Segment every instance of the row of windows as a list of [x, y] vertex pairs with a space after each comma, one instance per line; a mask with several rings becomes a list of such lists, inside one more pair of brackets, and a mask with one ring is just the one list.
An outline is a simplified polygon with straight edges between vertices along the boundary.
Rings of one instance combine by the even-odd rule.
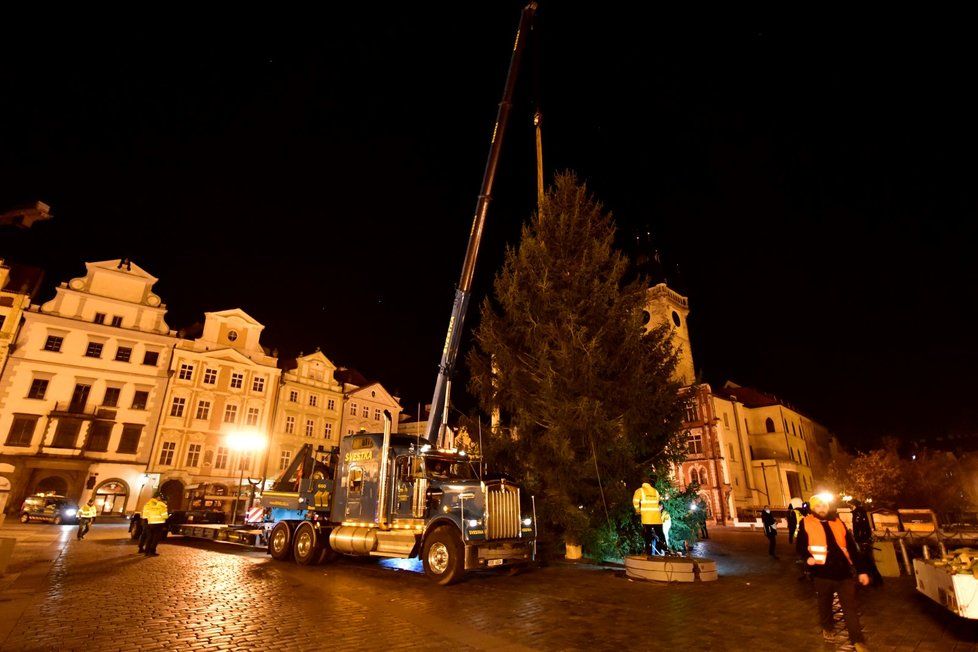
[[[229, 469], [229, 448], [221, 446], [214, 451], [207, 450], [203, 455], [203, 466], [211, 466], [215, 469]], [[177, 445], [176, 441], [163, 441], [158, 461], [159, 466], [173, 466]], [[188, 445], [185, 461], [185, 467], [195, 468], [200, 466], [201, 462], [203, 445], [199, 443], [192, 443]], [[252, 465], [255, 460], [253, 454], [246, 452], [239, 455], [237, 469], [246, 471], [252, 469]]]
[[[7, 446], [30, 447], [40, 415], [15, 415], [5, 442]], [[51, 446], [59, 448], [79, 448], [78, 439], [83, 421], [78, 419], [62, 418], [58, 420]], [[86, 440], [80, 448], [94, 452], [107, 452], [114, 423], [109, 421], [93, 421], [90, 426]], [[115, 452], [129, 454], [137, 452], [143, 426], [136, 424], [123, 424], [122, 432]]]
[[[77, 383], [74, 389], [69, 403], [70, 409], [77, 411], [82, 409], [87, 405], [92, 385]], [[49, 379], [35, 378], [32, 382], [26, 398], [41, 400], [45, 399], [49, 384]], [[113, 386], [107, 386], [103, 395], [101, 406], [116, 408], [119, 404], [122, 388]], [[135, 390], [130, 407], [136, 410], [146, 410], [149, 392], [145, 390]]]
[[[183, 380], [192, 381], [195, 369], [195, 365], [187, 363], [181, 363], [178, 375], [178, 380]], [[216, 384], [218, 375], [218, 370], [211, 368], [204, 368], [203, 383], [210, 385]], [[239, 372], [232, 372], [230, 379], [230, 387], [233, 389], [242, 389], [244, 381], [244, 374]], [[263, 392], [265, 387], [265, 378], [262, 376], [255, 376], [252, 382], [252, 391], [257, 392]]]
[[[187, 403], [187, 399], [183, 397], [174, 397], [171, 404], [170, 417], [183, 417]], [[206, 420], [210, 418], [211, 402], [207, 400], [198, 400], [195, 415], [195, 419], [200, 420]], [[223, 419], [223, 423], [237, 423], [239, 406], [232, 404], [226, 404]], [[248, 407], [245, 416], [245, 425], [257, 426], [260, 419], [260, 409], [255, 407]]]
[[[370, 418], [370, 408], [364, 404], [360, 410], [360, 416], [363, 418]], [[354, 402], [350, 402], [350, 416], [358, 416], [358, 405]], [[381, 408], [375, 408], [373, 411], [373, 419], [380, 422], [382, 413]]]
[[[295, 434], [296, 428], [296, 418], [290, 415], [285, 418], [285, 434]], [[316, 430], [315, 425], [315, 420], [306, 418], [304, 426], [304, 434], [308, 437], [314, 437]], [[332, 422], [324, 422], [323, 427], [323, 437], [328, 439], [332, 438], [333, 426]]]
[[[104, 324], [107, 316], [106, 313], [96, 312], [93, 321], [97, 324]], [[121, 327], [123, 318], [120, 316], [112, 316], [111, 321], [111, 326], [116, 327]]]
[[[64, 338], [60, 336], [50, 335], [46, 339], [43, 350], [51, 352], [60, 352], [63, 344]], [[89, 341], [84, 356], [92, 358], [101, 358], [104, 350], [104, 342]], [[133, 350], [132, 347], [128, 347], [119, 345], [116, 349], [114, 361], [130, 363]], [[150, 366], [157, 366], [159, 358], [159, 351], [146, 350], [144, 353], [142, 364]]]
[[[319, 402], [319, 396], [311, 392], [308, 397], [308, 406], [317, 407]], [[289, 402], [294, 403], [299, 403], [299, 392], [296, 390], [290, 390], [289, 395]], [[336, 402], [335, 404], [335, 399], [328, 398], [326, 404], [327, 410], [335, 410]]]

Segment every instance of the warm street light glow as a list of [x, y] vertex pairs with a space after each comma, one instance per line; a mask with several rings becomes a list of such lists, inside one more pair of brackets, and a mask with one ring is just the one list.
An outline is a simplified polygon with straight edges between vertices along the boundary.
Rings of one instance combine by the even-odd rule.
[[828, 504], [834, 502], [834, 495], [829, 492], [825, 491], [819, 493], [815, 496], [823, 501]]
[[230, 449], [241, 452], [248, 452], [261, 450], [265, 448], [266, 444], [266, 438], [258, 432], [252, 431], [236, 431], [228, 434], [226, 438], [226, 443]]

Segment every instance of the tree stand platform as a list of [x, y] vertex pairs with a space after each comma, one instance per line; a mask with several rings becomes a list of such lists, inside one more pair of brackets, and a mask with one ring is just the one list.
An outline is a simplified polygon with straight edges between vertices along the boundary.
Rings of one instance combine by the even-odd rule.
[[675, 582], [717, 581], [718, 577], [716, 562], [709, 559], [694, 557], [666, 556], [649, 558], [645, 556], [632, 555], [625, 558], [624, 563], [627, 576], [632, 579]]

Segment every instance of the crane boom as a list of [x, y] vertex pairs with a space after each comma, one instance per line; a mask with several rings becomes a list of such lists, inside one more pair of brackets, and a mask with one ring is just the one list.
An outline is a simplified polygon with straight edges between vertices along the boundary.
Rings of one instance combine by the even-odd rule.
[[445, 425], [443, 411], [448, 405], [448, 391], [459, 348], [462, 330], [471, 294], [472, 281], [484, 226], [499, 160], [514, 89], [527, 36], [537, 9], [537, 2], [530, 2], [523, 10], [516, 35], [509, 67], [492, 135], [490, 149], [483, 177], [460, 279], [457, 287], [434, 391], [425, 436], [431, 442], [437, 442]]

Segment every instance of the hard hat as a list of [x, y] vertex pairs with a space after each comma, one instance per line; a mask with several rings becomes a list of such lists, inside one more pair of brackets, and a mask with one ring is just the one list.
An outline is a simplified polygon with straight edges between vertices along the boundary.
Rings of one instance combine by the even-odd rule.
[[809, 500], [809, 504], [810, 508], [814, 510], [817, 506], [821, 505], [830, 506], [832, 501], [831, 495], [826, 493], [820, 493], [812, 496]]

